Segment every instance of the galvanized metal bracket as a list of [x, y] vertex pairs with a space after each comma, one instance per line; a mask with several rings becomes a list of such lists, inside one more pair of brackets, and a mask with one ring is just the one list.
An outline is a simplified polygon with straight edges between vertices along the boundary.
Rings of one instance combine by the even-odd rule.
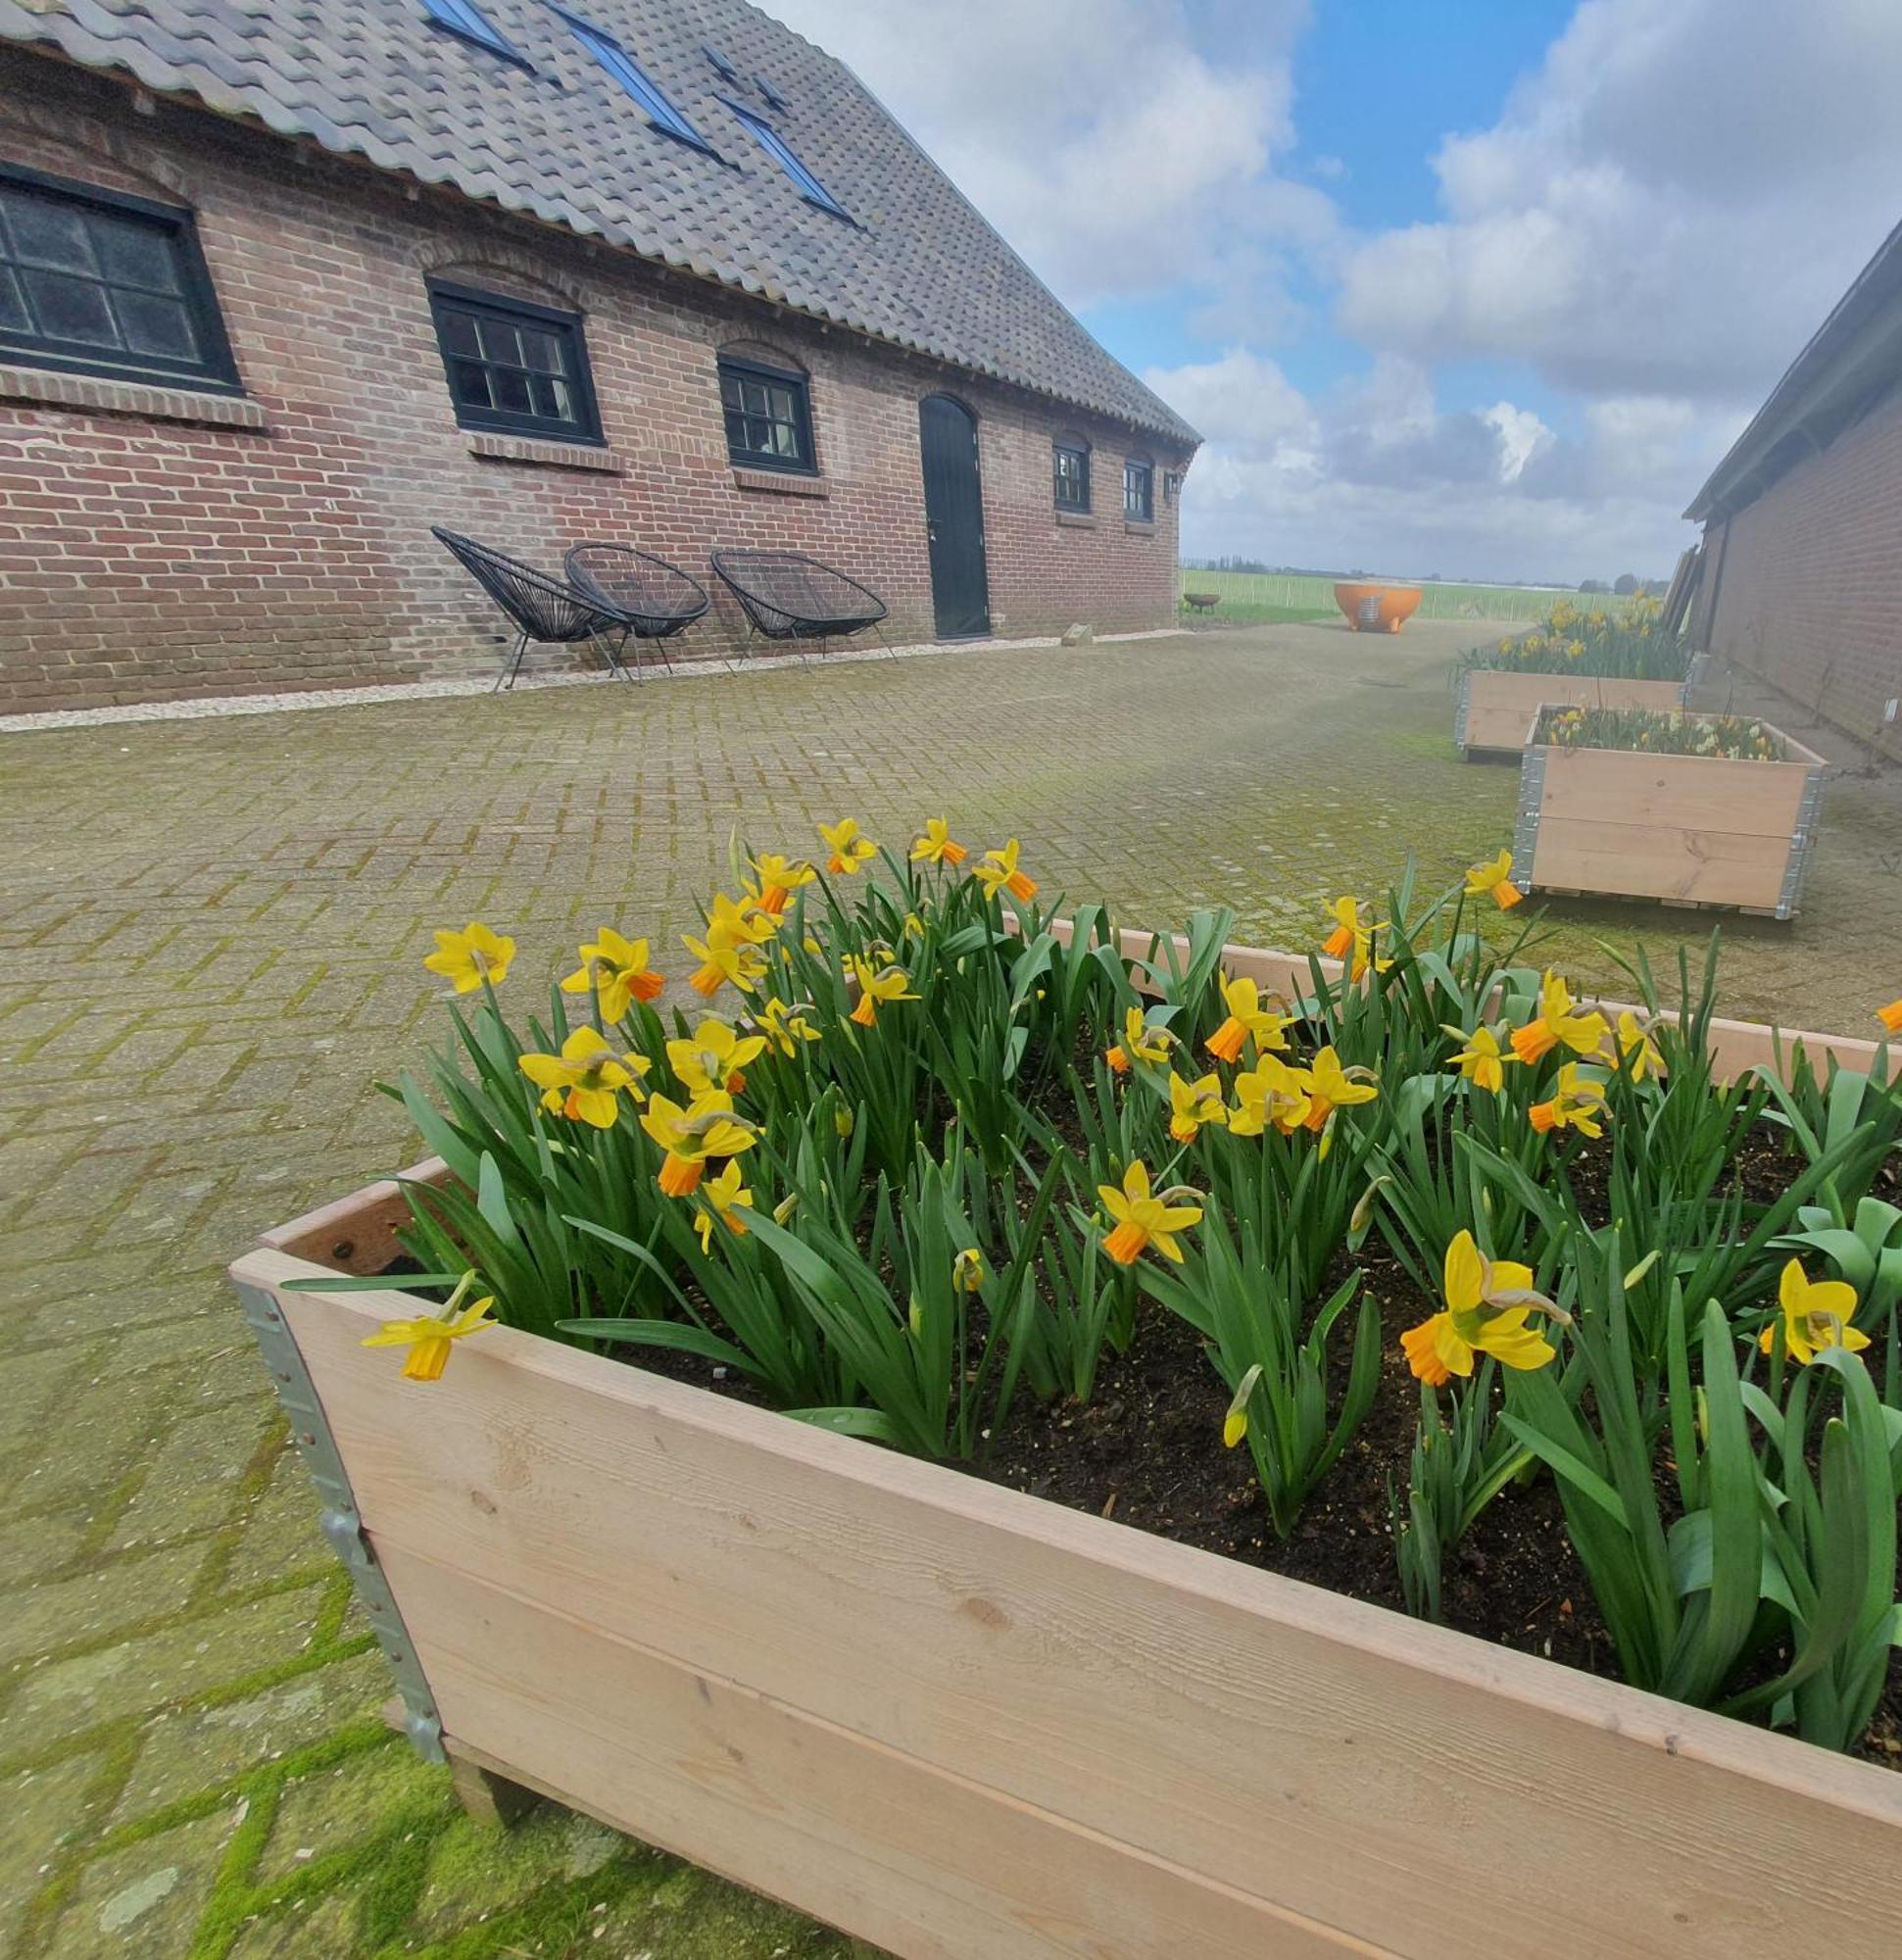
[[1461, 759], [1465, 760], [1467, 746], [1467, 732], [1469, 720], [1471, 684], [1471, 669], [1465, 669], [1459, 675], [1457, 684], [1454, 733], [1455, 745]]
[[1532, 891], [1547, 755], [1546, 747], [1535, 744], [1523, 750], [1521, 781], [1512, 854], [1512, 883], [1525, 895]]
[[1822, 767], [1813, 765], [1807, 771], [1791, 837], [1788, 857], [1776, 909], [1778, 919], [1787, 919], [1795, 915], [1800, 906], [1801, 893], [1819, 823], [1824, 772]]
[[439, 1714], [386, 1579], [364, 1531], [361, 1516], [328, 1422], [302, 1354], [271, 1293], [240, 1281], [236, 1286], [244, 1310], [321, 1501], [320, 1527], [346, 1567], [391, 1669], [406, 1711], [403, 1729], [422, 1758], [438, 1765], [446, 1762]]

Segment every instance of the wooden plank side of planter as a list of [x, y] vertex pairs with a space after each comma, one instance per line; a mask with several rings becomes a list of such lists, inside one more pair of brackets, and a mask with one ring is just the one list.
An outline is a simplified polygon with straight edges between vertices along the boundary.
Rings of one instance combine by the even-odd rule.
[[1380, 1950], [1303, 1922], [884, 1745], [384, 1542], [378, 1547], [444, 1719], [447, 1748], [535, 1786], [565, 1803], [913, 1960], [1178, 1959], [1184, 1955], [1333, 1960]]
[[1475, 667], [1461, 677], [1468, 694], [1463, 736], [1463, 750], [1518, 754], [1524, 747], [1530, 718], [1541, 704], [1620, 709], [1642, 708], [1664, 712], [1682, 706], [1683, 683], [1674, 681], [1509, 672]]
[[[735, 1403], [505, 1329], [463, 1346], [442, 1383], [420, 1389], [360, 1339], [383, 1318], [415, 1309], [404, 1297], [278, 1295], [327, 1410], [371, 1539], [400, 1575], [406, 1552], [1093, 1835], [1292, 1916], [1423, 1960], [1577, 1952], [1728, 1957], [1889, 1954], [1902, 1936], [1902, 1784], [1874, 1769]], [[268, 1289], [311, 1268], [268, 1250], [242, 1261], [239, 1276]], [[1774, 1847], [1828, 1842], [1828, 1860], [1782, 1857]], [[457, 1662], [416, 1639], [425, 1675]], [[592, 1710], [605, 1731], [619, 1719], [606, 1694]]]
[[1779, 860], [1785, 859], [1806, 785], [1808, 766], [1800, 763], [1546, 747], [1536, 868], [1544, 883], [1547, 821], [1612, 823], [1640, 831], [1653, 826], [1774, 840]]

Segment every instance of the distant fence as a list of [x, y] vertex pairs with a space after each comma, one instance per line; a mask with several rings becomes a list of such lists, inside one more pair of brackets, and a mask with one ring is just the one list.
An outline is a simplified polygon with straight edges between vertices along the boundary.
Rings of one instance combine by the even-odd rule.
[[[1531, 622], [1544, 619], [1558, 601], [1566, 598], [1586, 609], [1621, 610], [1627, 602], [1609, 595], [1584, 595], [1567, 588], [1521, 588], [1437, 582], [1421, 582], [1422, 601], [1416, 616], [1445, 620]], [[1221, 594], [1225, 611], [1239, 614], [1254, 610], [1288, 612], [1334, 612], [1334, 579], [1310, 575], [1186, 569], [1181, 574], [1183, 590]]]

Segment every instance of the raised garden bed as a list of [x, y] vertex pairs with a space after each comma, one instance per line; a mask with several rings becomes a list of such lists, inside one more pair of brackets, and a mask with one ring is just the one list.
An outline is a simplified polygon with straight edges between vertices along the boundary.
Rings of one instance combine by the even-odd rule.
[[[1491, 1012], [1501, 1035], [1549, 1021], [1575, 1057], [1585, 1013], [1474, 940], [1471, 912], [1395, 905], [1403, 923], [1340, 922], [1358, 984], [1332, 960], [1223, 948], [1218, 920], [1160, 944], [1080, 913], [1076, 934], [1016, 901], [1015, 937], [991, 931], [965, 892], [910, 886], [890, 902], [795, 902], [755, 984], [802, 1006], [819, 1040], [748, 1057], [735, 1094], [758, 1140], [708, 1153], [744, 1168], [759, 1199], [657, 1196], [662, 1156], [613, 1085], [610, 1107], [511, 1101], [518, 1043], [492, 1003], [470, 1022], [472, 1083], [445, 1121], [410, 1091], [424, 1131], [463, 1162], [475, 1132], [497, 1125], [467, 1177], [437, 1161], [272, 1233], [232, 1271], [426, 1747], [554, 1796], [907, 1956], [1448, 1955], [1888, 1953], [1902, 1916], [1902, 1781], [1876, 1767], [1501, 1644], [1353, 1599], [1140, 1529], [1006, 1489], [1031, 1443], [1051, 1451], [1085, 1415], [1099, 1434], [1156, 1324], [1214, 1381], [1160, 1288], [1208, 1279], [1211, 1242], [1257, 1161], [1299, 1182], [1286, 1206], [1344, 1233], [1311, 1300], [1364, 1253], [1404, 1323], [1434, 1306], [1410, 1275], [1408, 1113], [1423, 1098], [1499, 1151], [1483, 1209], [1573, 1314], [1565, 1366], [1585, 1364], [1599, 1322], [1661, 1297], [1641, 1260], [1605, 1309], [1596, 1298], [1627, 1260], [1540, 1188], [1601, 1194], [1630, 1138], [1708, 1102], [1757, 1168], [1695, 1234], [1732, 1277], [1739, 1333], [1760, 1321], [1760, 1242], [1826, 1174], [1878, 1184], [1895, 1118], [1871, 1043], [1720, 1022], [1701, 999], [1683, 1026], [1653, 1010], [1602, 1068], [1609, 1152], [1536, 1114], [1578, 1061], [1533, 1055], [1499, 1093], [1456, 1069], [1438, 1026], [1456, 1013], [1469, 1052]], [[800, 1421], [709, 1387], [714, 1352], [661, 1350], [648, 1370], [603, 1336], [544, 1337], [534, 1265], [611, 1315], [658, 1269], [693, 1278], [705, 1319], [735, 1337], [739, 1277], [810, 1271], [802, 1246], [867, 1285], [904, 1265], [887, 1332], [923, 1347], [964, 1300], [991, 1332], [960, 1354], [942, 1448], [980, 1476], [834, 1432], [897, 1420], [877, 1395]], [[1019, 1233], [1037, 1229], [1118, 1283], [1106, 1220], [1049, 1200], [1071, 1159], [1084, 1200], [1102, 1169], [1103, 1124], [1158, 1169], [1209, 1186], [1184, 1267], [1138, 1248], [1142, 1318], [1101, 1353], [1103, 1390], [995, 1400], [997, 1342], [1029, 1344]], [[460, 1339], [439, 1381], [406, 1381], [378, 1329], [446, 1312], [435, 1281], [372, 1283], [404, 1253], [439, 1267], [449, 1238], [479, 1261], [510, 1324]], [[982, 1080], [934, 1037], [986, 1026], [977, 998], [1007, 1004], [1000, 1054], [1025, 1108], [1074, 1112], [999, 1172], [957, 1155]], [[1338, 1094], [1332, 1109], [1249, 1136], [1235, 1120], [1280, 1033], [1293, 1067]], [[1166, 1025], [1235, 1106], [1169, 1156], [1170, 1072], [1145, 1056]], [[832, 1236], [827, 1193], [891, 1146], [904, 1231]], [[965, 1238], [904, 1203], [953, 1162], [968, 1182], [1017, 1194]], [[647, 1114], [676, 1090], [659, 1024], [634, 988], [608, 1018], [650, 1060]], [[556, 1229], [588, 1205], [629, 1205], [654, 1258], [600, 1264], [605, 1240]], [[1827, 1396], [1863, 1367], [1753, 1362], [1754, 1341], [1736, 1347], [1768, 1395]], [[1536, 1501], [1581, 1621], [1594, 1606], [1563, 1532], [1587, 1530], [1542, 1479]], [[1557, 1364], [1434, 1394], [1444, 1412], [1558, 1390]], [[896, 1087], [930, 1160], [907, 1173], [876, 1104], [838, 1092], [871, 1079]], [[1248, 1459], [1275, 1420], [1243, 1385], [1249, 1449], [1226, 1457], [1269, 1538]], [[1732, 1341], [1707, 1326], [1698, 1373], [1722, 1450], [1737, 1441], [1705, 1369]], [[1346, 1396], [1347, 1313], [1315, 1386], [1330, 1416]], [[908, 956], [902, 988], [873, 960], [847, 986], [838, 962], [883, 939]], [[1811, 1128], [1855, 1092], [1869, 1106], [1830, 1156]], [[1772, 1632], [1728, 1687], [1746, 1697], [1785, 1663]], [[1175, 1440], [1185, 1459], [1218, 1449], [1226, 1381], [1208, 1421]], [[1484, 1152], [1459, 1148], [1454, 1210], [1477, 1203]], [[1681, 1432], [1661, 1481], [1693, 1477], [1706, 1446]], [[695, 956], [735, 955], [719, 912]], [[680, 1061], [723, 1067], [703, 1025]], [[1714, 1082], [1778, 1069], [1782, 1092]], [[1361, 1211], [1378, 1211], [1390, 1251], [1375, 1258]], [[1652, 1241], [1690, 1250], [1677, 1210]], [[1135, 1045], [1114, 1073], [1100, 1044]], [[1505, 1164], [1540, 1167], [1529, 1193]]]
[[[1652, 899], [1674, 904], [1730, 907], [1785, 920], [1796, 915], [1821, 811], [1824, 758], [1768, 724], [1761, 724], [1778, 752], [1775, 760], [1563, 744], [1550, 738], [1562, 707], [1547, 701], [1527, 717], [1513, 859], [1519, 889]], [[1724, 725], [1721, 717], [1680, 716], [1675, 725], [1706, 728]], [[1621, 725], [1642, 728], [1644, 716]]]
[[1688, 679], [1679, 681], [1541, 672], [1517, 672], [1468, 666], [1458, 676], [1454, 739], [1462, 760], [1503, 755], [1520, 756], [1526, 745], [1529, 724], [1544, 705], [1620, 710], [1640, 709], [1664, 711], [1684, 707], [1691, 683]]

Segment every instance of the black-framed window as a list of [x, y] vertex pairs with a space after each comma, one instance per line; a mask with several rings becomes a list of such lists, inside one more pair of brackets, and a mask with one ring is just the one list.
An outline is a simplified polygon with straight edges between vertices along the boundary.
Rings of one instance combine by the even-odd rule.
[[1124, 514], [1127, 520], [1153, 521], [1153, 466], [1145, 460], [1127, 459], [1124, 467]]
[[730, 459], [736, 465], [808, 473], [816, 472], [807, 378], [803, 374], [750, 361], [721, 357], [718, 363], [719, 386]]
[[0, 357], [35, 366], [155, 384], [240, 392], [237, 373], [191, 213], [183, 209], [95, 188], [13, 166], [0, 168]]
[[1087, 513], [1091, 510], [1090, 452], [1087, 448], [1058, 442], [1053, 445], [1053, 495], [1056, 508], [1060, 511]]
[[580, 315], [432, 280], [429, 289], [435, 327], [458, 421], [464, 427], [538, 436], [575, 443], [600, 444], [602, 431], [588, 364]]

